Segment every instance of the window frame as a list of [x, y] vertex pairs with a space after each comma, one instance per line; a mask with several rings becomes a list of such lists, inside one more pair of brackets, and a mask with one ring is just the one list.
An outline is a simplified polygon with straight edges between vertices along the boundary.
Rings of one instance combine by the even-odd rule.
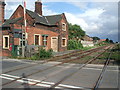
[[48, 35], [42, 35], [42, 44], [43, 46], [47, 46], [48, 44]]
[[40, 45], [40, 34], [34, 34], [34, 46], [35, 44], [35, 36], [38, 35], [39, 37], [39, 44], [37, 45]]
[[[67, 45], [67, 39], [63, 37], [62, 38], [61, 45], [62, 47], [66, 47]], [[63, 45], [63, 39], [65, 39], [65, 45]]]
[[[62, 30], [65, 31], [66, 31], [66, 23], [62, 23]], [[64, 24], [64, 28], [63, 30], [63, 26]]]
[[[9, 35], [3, 35], [3, 49], [9, 49], [9, 43], [10, 45], [9, 41]], [[8, 39], [8, 47], [5, 47], [5, 43], [6, 45], [5, 41], [5, 37], [7, 37]]]

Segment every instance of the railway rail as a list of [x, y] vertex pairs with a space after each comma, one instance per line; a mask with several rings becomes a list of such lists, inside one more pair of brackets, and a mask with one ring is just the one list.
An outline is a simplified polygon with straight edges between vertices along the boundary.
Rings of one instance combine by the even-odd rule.
[[[95, 83], [94, 88], [93, 86], [93, 90], [97, 90], [101, 82], [106, 70], [109, 63], [110, 62], [110, 58], [112, 54], [112, 52], [109, 52], [109, 54], [108, 58], [107, 58], [105, 63], [104, 64], [103, 68], [99, 76], [99, 77]], [[113, 49], [113, 48], [114, 47], [110, 48]]]
[[[84, 52], [84, 55], [83, 52], [81, 54], [83, 54], [83, 55], [80, 56], [81, 56], [74, 59], [68, 59], [68, 60], [64, 60], [64, 61], [60, 63], [45, 69], [44, 70], [41, 70], [34, 72], [26, 76], [26, 77], [29, 77], [30, 76], [63, 64], [66, 63], [73, 61], [73, 60], [77, 60], [86, 56], [86, 55], [89, 55], [100, 50], [100, 49], [102, 49], [103, 47], [99, 47], [100, 48], [92, 49], [92, 50], [89, 50]], [[68, 77], [72, 76], [75, 72], [73, 72], [73, 73], [64, 77], [63, 79], [51, 86], [51, 88], [55, 88], [57, 85], [60, 84], [62, 81], [66, 80]], [[102, 53], [94, 58], [86, 62], [84, 65], [81, 66], [78, 70], [82, 69], [84, 67], [86, 66], [87, 64], [89, 64], [90, 62], [94, 61], [96, 58], [102, 55]], [[16, 81], [23, 78], [22, 77], [21, 78], [18, 78], [14, 80], [6, 83], [3, 83], [2, 86], [8, 85], [6, 85]], [[107, 47], [107, 48], [105, 47], [104, 48], [106, 48], [106, 50], [103, 52], [104, 53], [105, 51], [111, 47]], [[48, 77], [42, 80], [43, 81], [50, 77]], [[34, 85], [36, 85], [37, 83], [40, 83], [40, 82], [35, 83]], [[9, 71], [5, 73], [11, 72], [11, 71]], [[85, 52], [86, 52], [87, 54], [85, 54]], [[48, 61], [50, 61], [50, 59]], [[18, 70], [17, 68], [16, 70]], [[15, 71], [14, 69], [13, 71]], [[77, 54], [78, 55], [78, 53]], [[89, 53], [88, 52], [89, 52]], [[80, 54], [80, 53], [79, 53]], [[75, 54], [74, 54], [75, 55]], [[20, 68], [19, 68], [20, 69]], [[23, 69], [23, 68], [22, 69]], [[77, 71], [76, 71], [77, 72]]]
[[[60, 61], [62, 59], [63, 61], [62, 62], [65, 61], [66, 59], [69, 59], [71, 61], [71, 59], [68, 58], [74, 57], [73, 56], [78, 56], [78, 55], [81, 55], [87, 53], [87, 52], [91, 52], [95, 50], [101, 49], [107, 47], [108, 46], [98, 47], [98, 48], [94, 48], [95, 49], [87, 50], [87, 51], [77, 51], [77, 52], [74, 51], [68, 54], [66, 54], [62, 56], [58, 56], [53, 58], [54, 58], [48, 59], [43, 62], [42, 63], [40, 62], [41, 63], [33, 64], [34, 65], [22, 66], [22, 67], [18, 67], [19, 68], [13, 69], [8, 71], [2, 72], [6, 74], [6, 73], [13, 72], [13, 71], [21, 70], [21, 69], [25, 69], [26, 68], [32, 67], [40, 64], [43, 64], [50, 61]], [[85, 55], [82, 56], [80, 58], [83, 58]], [[79, 59], [79, 57], [75, 59]], [[74, 58], [73, 60], [75, 60]], [[63, 59], [64, 59], [64, 60]]]
[[[93, 61], [97, 59], [96, 58], [100, 57], [103, 53], [107, 51], [107, 48], [105, 51], [94, 58], [88, 61], [84, 64], [76, 71], [72, 73], [67, 76], [66, 76], [62, 79], [50, 87], [48, 90], [52, 88], [54, 88], [59, 85], [59, 84], [67, 79], [73, 75], [78, 71], [80, 70]], [[110, 48], [111, 48], [111, 47], [110, 46]], [[108, 64], [108, 63], [107, 62], [107, 64]]]

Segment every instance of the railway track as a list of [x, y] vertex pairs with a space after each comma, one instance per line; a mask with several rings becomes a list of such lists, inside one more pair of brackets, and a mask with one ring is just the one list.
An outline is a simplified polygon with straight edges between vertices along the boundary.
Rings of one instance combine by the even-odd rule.
[[[88, 51], [86, 51], [87, 52], [87, 54], [85, 54], [85, 51], [84, 54], [79, 57], [78, 57], [74, 59], [65, 60], [64, 61], [60, 63], [50, 67], [43, 70], [39, 70], [39, 71], [37, 71], [30, 74], [25, 77], [28, 77], [33, 75], [52, 68], [64, 64], [64, 63], [67, 63], [73, 61], [73, 60], [77, 60], [86, 56], [86, 55], [89, 55], [100, 50], [100, 49], [102, 49], [102, 48], [106, 48], [106, 50], [103, 53], [106, 51], [107, 49], [111, 47], [107, 47], [107, 48], [106, 47], [100, 47], [96, 49], [88, 50]], [[66, 80], [68, 77], [72, 76], [75, 72], [71, 74], [66, 76], [66, 77], [63, 78], [63, 79], [56, 83], [57, 83], [51, 86], [51, 88], [55, 88], [58, 84], [60, 84], [62, 81]], [[101, 56], [102, 54], [99, 55], [85, 63], [84, 65], [81, 66], [79, 69], [79, 70], [86, 66], [88, 64], [93, 61], [98, 57]], [[2, 84], [2, 86], [8, 85], [6, 85], [16, 81], [23, 78], [22, 77], [21, 78], [18, 78], [14, 80], [6, 83]], [[50, 77], [45, 78], [45, 79], [43, 79], [42, 81], [46, 80], [46, 79]], [[40, 82], [38, 82], [35, 84], [34, 85], [36, 85], [37, 83], [40, 83]], [[90, 52], [88, 53], [88, 52]], [[7, 73], [9, 73], [7, 72]], [[10, 71], [9, 71], [10, 72]], [[76, 71], [77, 72], [77, 71]]]
[[[102, 46], [104, 47], [100, 47], [89, 50], [85, 51], [78, 51], [76, 52], [74, 51], [68, 54], [62, 55], [64, 56], [59, 56], [52, 58], [48, 59], [41, 63], [41, 62], [36, 64], [25, 66], [16, 68], [5, 72], [2, 72], [6, 74], [7, 73], [12, 72], [23, 69], [35, 66], [37, 65], [46, 63], [50, 61], [60, 61], [62, 58], [62, 62], [66, 60], [66, 59], [70, 59], [71, 60], [70, 58], [74, 56], [76, 56], [81, 55], [88, 52], [92, 52], [92, 51], [106, 47], [107, 46]], [[82, 58], [83, 56], [80, 57]], [[79, 59], [78, 57], [77, 59]], [[63, 59], [64, 59], [64, 60], [63, 61]]]
[[[53, 85], [47, 90], [49, 90], [58, 86], [59, 84], [67, 79], [73, 75], [80, 70], [93, 61], [97, 59], [96, 58], [100, 57], [103, 53], [107, 51], [107, 48], [105, 51], [94, 58], [88, 61], [80, 67], [79, 68], [78, 70], [72, 73], [67, 76], [66, 76], [62, 79]], [[109, 49], [109, 48], [108, 47], [108, 49]]]
[[[110, 61], [110, 58], [112, 54], [112, 52], [109, 52], [108, 58], [107, 58], [105, 63], [104, 64], [103, 68], [99, 76], [99, 77], [95, 83], [93, 87], [93, 90], [97, 90], [100, 84], [101, 84], [102, 78], [103, 78], [108, 65]], [[113, 48], [114, 47], [110, 48], [113, 49]]]

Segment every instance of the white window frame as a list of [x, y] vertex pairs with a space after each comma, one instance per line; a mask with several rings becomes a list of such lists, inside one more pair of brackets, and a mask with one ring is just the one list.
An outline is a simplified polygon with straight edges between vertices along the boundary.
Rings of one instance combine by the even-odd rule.
[[[65, 31], [66, 31], [66, 23], [63, 23], [62, 24], [62, 30]], [[63, 28], [63, 24], [64, 24], [64, 30]]]
[[67, 39], [63, 37], [62, 36], [62, 40], [65, 39], [65, 44], [64, 46], [62, 41], [61, 40], [61, 45], [62, 47], [66, 47], [67, 45]]
[[[5, 49], [9, 49], [9, 39], [9, 35], [3, 35], [3, 48]], [[7, 37], [8, 39], [8, 47], [5, 47], [5, 37]]]
[[[43, 36], [45, 37], [41, 36], [45, 39], [42, 40], [43, 46], [46, 46], [47, 46], [48, 42], [47, 38], [45, 38], [49, 36]], [[47, 44], [44, 42], [47, 41]], [[45, 45], [45, 44], [46, 44], [47, 45]]]
[[34, 46], [35, 44], [35, 35], [39, 35], [39, 46], [40, 44], [40, 34], [34, 34]]

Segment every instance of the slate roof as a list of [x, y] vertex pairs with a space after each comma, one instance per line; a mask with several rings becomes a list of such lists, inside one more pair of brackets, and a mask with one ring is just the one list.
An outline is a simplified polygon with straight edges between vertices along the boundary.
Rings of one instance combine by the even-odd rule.
[[[31, 11], [27, 9], [26, 8], [26, 13], [30, 15], [34, 20], [35, 18], [35, 23], [38, 23], [51, 26], [53, 25], [57, 25], [55, 24], [60, 21], [62, 18], [62, 14], [55, 15], [47, 16], [42, 16], [38, 14], [35, 12]], [[19, 18], [13, 19], [9, 19], [5, 21], [5, 23], [1, 26], [5, 27], [3, 26], [10, 26], [8, 25], [13, 24], [22, 19], [24, 18], [21, 17]], [[20, 6], [21, 6], [21, 5], [20, 4]]]
[[34, 19], [35, 19], [35, 23], [41, 23], [47, 25], [49, 24], [44, 16], [42, 16], [36, 13], [29, 10], [26, 10], [27, 13]]
[[57, 15], [47, 16], [45, 16], [50, 24], [53, 25], [54, 25], [62, 19], [62, 15], [61, 17], [62, 14]]
[[42, 16], [38, 14], [35, 12], [28, 10], [25, 11], [28, 13], [34, 20], [35, 18], [35, 23], [39, 23], [47, 25], [56, 25], [56, 23], [60, 21], [62, 18], [62, 14], [56, 15], [46, 16]]
[[8, 25], [13, 24], [22, 19], [23, 19], [21, 16], [20, 18], [10, 19], [7, 20], [3, 23], [2, 27], [6, 26], [10, 26]]

